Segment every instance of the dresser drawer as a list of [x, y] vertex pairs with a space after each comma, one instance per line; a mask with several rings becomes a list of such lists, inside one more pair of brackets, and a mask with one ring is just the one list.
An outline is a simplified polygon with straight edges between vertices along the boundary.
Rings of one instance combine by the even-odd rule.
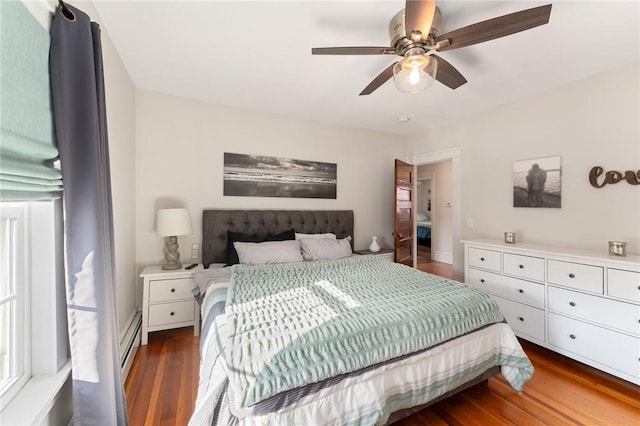
[[544, 281], [544, 258], [529, 256], [519, 255], [508, 253], [503, 253], [503, 272], [507, 274], [542, 282]]
[[194, 321], [194, 301], [182, 301], [184, 302], [162, 303], [149, 306], [149, 327], [164, 325], [168, 324]]
[[544, 285], [505, 276], [473, 268], [468, 268], [467, 284], [487, 292], [533, 306], [540, 308], [544, 308], [545, 302]]
[[549, 344], [571, 352], [636, 377], [640, 377], [640, 339], [618, 333], [572, 319], [549, 313]]
[[497, 272], [501, 272], [501, 263], [500, 252], [478, 248], [470, 247], [468, 251], [468, 264], [472, 266], [490, 270]]
[[584, 291], [603, 294], [603, 267], [553, 260], [548, 260], [548, 282], [554, 284], [575, 288]]
[[608, 285], [608, 295], [614, 297], [627, 300], [636, 303], [640, 303], [640, 272], [621, 270], [609, 268], [607, 271]]
[[149, 302], [154, 303], [166, 301], [173, 301], [193, 298], [192, 294], [192, 290], [194, 286], [194, 282], [192, 278], [185, 278], [181, 279], [159, 280], [150, 281], [149, 294]]
[[496, 296], [491, 297], [496, 301], [510, 326], [515, 332], [543, 341], [545, 340], [545, 314], [543, 310], [535, 308], [515, 302]]
[[548, 288], [548, 308], [552, 311], [584, 319], [588, 321], [597, 323], [623, 331], [640, 335], [640, 308], [636, 305], [572, 291], [550, 286]]

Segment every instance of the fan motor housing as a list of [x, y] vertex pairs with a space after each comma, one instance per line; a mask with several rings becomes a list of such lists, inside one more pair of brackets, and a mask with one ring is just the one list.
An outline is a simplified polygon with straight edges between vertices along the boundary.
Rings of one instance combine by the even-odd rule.
[[[390, 45], [397, 48], [409, 44], [415, 43], [407, 36], [405, 26], [405, 9], [401, 9], [391, 20], [389, 26], [389, 36], [391, 41]], [[441, 34], [442, 14], [437, 6], [431, 28], [429, 32], [429, 38], [435, 38]], [[400, 46], [396, 45], [400, 42]]]

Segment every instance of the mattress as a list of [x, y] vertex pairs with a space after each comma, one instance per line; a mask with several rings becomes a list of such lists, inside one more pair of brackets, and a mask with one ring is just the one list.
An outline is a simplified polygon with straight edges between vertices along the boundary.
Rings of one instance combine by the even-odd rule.
[[[385, 311], [371, 317], [355, 315], [355, 323], [374, 323], [372, 329], [338, 328], [339, 333], [349, 333], [356, 337], [337, 347], [344, 356], [331, 361], [338, 367], [319, 367], [292, 362], [300, 353], [297, 346], [291, 354], [285, 351], [289, 345], [273, 346], [271, 342], [290, 337], [285, 330], [299, 322], [295, 341], [308, 346], [306, 339], [315, 331], [320, 335], [329, 334], [328, 328], [316, 327], [329, 310], [337, 313], [339, 304], [347, 306], [338, 315], [348, 316], [350, 303], [354, 302], [370, 306], [365, 296], [370, 292], [374, 298], [393, 298], [390, 294], [415, 291], [416, 283], [407, 284], [405, 274], [419, 278], [419, 284], [436, 289], [443, 294], [459, 291], [469, 295], [463, 284], [427, 274], [371, 256], [359, 256], [314, 266], [326, 278], [329, 270], [341, 271], [327, 281], [338, 303], [334, 306], [316, 305], [312, 310], [302, 307], [309, 295], [296, 300], [295, 293], [305, 294], [302, 282], [264, 284], [274, 279], [267, 273], [279, 268], [236, 266], [229, 268], [215, 268], [196, 274], [198, 292], [203, 293], [200, 379], [196, 406], [190, 425], [211, 424], [384, 424], [392, 412], [427, 402], [469, 381], [493, 366], [502, 366], [502, 373], [518, 392], [532, 374], [533, 368], [508, 325], [491, 313], [481, 320], [469, 320], [471, 327], [452, 326], [457, 332], [452, 334], [435, 326], [445, 317], [458, 315], [460, 310], [446, 311], [446, 305], [460, 305], [453, 299], [445, 297], [437, 304], [441, 316], [431, 322], [399, 322], [395, 328], [376, 322], [381, 318], [390, 318], [391, 323], [400, 318]], [[356, 344], [360, 335], [366, 346], [372, 335], [388, 335], [391, 347], [398, 335], [411, 328], [418, 329], [418, 335], [437, 335], [442, 337], [413, 344], [399, 344], [399, 351], [383, 348], [379, 341], [367, 349]], [[287, 288], [294, 291], [286, 292], [288, 300], [301, 306], [290, 319], [283, 321], [282, 296]], [[260, 392], [244, 388], [265, 371], [287, 374], [269, 374], [268, 380], [261, 382]], [[361, 265], [379, 275], [385, 275], [386, 290], [370, 276], [362, 279]], [[348, 362], [350, 351], [360, 354], [368, 350], [372, 352], [362, 356], [365, 364]], [[255, 286], [239, 296], [247, 278], [254, 281], [256, 286], [264, 286], [257, 294]], [[484, 299], [475, 302], [470, 310], [488, 310]], [[414, 312], [423, 317], [420, 306], [402, 309], [395, 306], [392, 310]], [[295, 380], [285, 384], [291, 376], [299, 377], [309, 375], [307, 382]], [[268, 364], [278, 355], [287, 361], [283, 364]], [[251, 330], [250, 340], [237, 340], [246, 330]], [[308, 265], [300, 265], [302, 275], [308, 278]], [[254, 319], [268, 314], [275, 316], [267, 321]], [[337, 358], [334, 353], [320, 356], [323, 360]], [[318, 357], [317, 351], [313, 350], [302, 357]], [[278, 323], [286, 325], [277, 330], [272, 326]], [[297, 270], [298, 264], [283, 268]], [[247, 363], [238, 363], [238, 358], [246, 358]], [[317, 277], [312, 277], [310, 286], [317, 282]], [[305, 331], [304, 324], [314, 324]], [[411, 299], [419, 297], [409, 292]], [[239, 308], [245, 314], [237, 315]]]

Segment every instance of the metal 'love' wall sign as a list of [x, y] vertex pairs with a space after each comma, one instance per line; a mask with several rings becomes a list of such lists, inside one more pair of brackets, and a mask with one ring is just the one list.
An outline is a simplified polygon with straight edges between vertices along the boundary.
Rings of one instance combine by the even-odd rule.
[[[608, 184], [614, 184], [623, 180], [632, 185], [640, 185], [640, 169], [636, 172], [629, 170], [625, 171], [624, 173], [616, 171], [608, 171], [605, 173], [603, 168], [599, 166], [595, 166], [590, 170], [589, 177], [589, 181], [592, 186], [596, 188], [601, 188]], [[604, 173], [604, 178], [600, 179], [600, 178]]]

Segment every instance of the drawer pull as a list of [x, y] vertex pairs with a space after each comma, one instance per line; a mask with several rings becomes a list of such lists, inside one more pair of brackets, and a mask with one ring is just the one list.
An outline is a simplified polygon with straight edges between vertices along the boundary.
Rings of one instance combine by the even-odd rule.
[[570, 278], [575, 278], [575, 274], [571, 273], [569, 275]]
[[486, 281], [484, 279], [480, 279], [480, 282], [483, 283]]
[[519, 320], [523, 322], [524, 322], [524, 318], [522, 317], [518, 317]]
[[483, 261], [486, 259], [483, 257], [481, 257], [480, 260]]
[[175, 292], [175, 288], [171, 288], [170, 292], [171, 291], [173, 294]]
[[518, 289], [518, 292], [522, 294], [523, 292], [524, 294], [524, 290], [522, 289]]
[[170, 316], [174, 316], [175, 314], [176, 313], [172, 311], [171, 313], [170, 311]]
[[568, 303], [570, 304], [569, 305], [573, 307], [577, 306], [576, 305], [576, 303], [572, 301]]
[[570, 334], [569, 336], [570, 338], [575, 340], [576, 338], [577, 337], [573, 334]]
[[520, 269], [524, 269], [524, 265], [520, 264], [519, 267]]

